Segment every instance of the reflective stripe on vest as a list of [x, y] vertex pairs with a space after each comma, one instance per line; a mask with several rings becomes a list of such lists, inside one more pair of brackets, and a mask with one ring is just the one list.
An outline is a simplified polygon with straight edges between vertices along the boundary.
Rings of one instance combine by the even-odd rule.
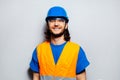
[[40, 76], [40, 80], [76, 80], [76, 78], [67, 78], [59, 77], [47, 76]]
[[[76, 76], [76, 67], [78, 55], [79, 49], [80, 48], [79, 45], [76, 44], [72, 42], [67, 42], [63, 49], [63, 50], [59, 58], [57, 63], [55, 64], [52, 52], [50, 45], [50, 43], [46, 41], [46, 42], [41, 43], [43, 44], [38, 45], [37, 50], [37, 55], [40, 68], [40, 72], [39, 70], [41, 78], [43, 77], [44, 78], [47, 76], [51, 76], [52, 78], [56, 77], [57, 78], [53, 80], [60, 80], [60, 79], [63, 80], [62, 78], [65, 78], [65, 80], [69, 80], [73, 79], [74, 80], [74, 79]], [[48, 80], [46, 79], [41, 79], [44, 80]], [[57, 79], [58, 77], [59, 79]]]

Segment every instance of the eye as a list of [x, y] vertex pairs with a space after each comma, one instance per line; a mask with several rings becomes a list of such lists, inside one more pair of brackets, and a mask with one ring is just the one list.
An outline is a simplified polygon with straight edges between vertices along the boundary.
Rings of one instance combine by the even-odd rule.
[[55, 20], [53, 19], [51, 19], [47, 21], [51, 22], [55, 22]]
[[61, 22], [65, 22], [65, 20], [63, 19], [61, 19], [57, 21]]

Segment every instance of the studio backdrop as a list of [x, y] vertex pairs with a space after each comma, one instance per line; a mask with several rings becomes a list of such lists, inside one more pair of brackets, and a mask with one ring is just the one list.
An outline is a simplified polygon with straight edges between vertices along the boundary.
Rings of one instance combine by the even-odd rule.
[[61, 6], [65, 8], [68, 14], [70, 20], [68, 25], [70, 32], [71, 37], [71, 41], [78, 43], [85, 51], [87, 57], [90, 62], [90, 64], [87, 68], [86, 70], [87, 74], [87, 80], [120, 80], [120, 26], [120, 0], [0, 0], [0, 80], [31, 80], [31, 77], [29, 71], [29, 63], [31, 59], [33, 50], [37, 45], [37, 44], [42, 42], [44, 40], [45, 18], [47, 14], [48, 9], [53, 6]]

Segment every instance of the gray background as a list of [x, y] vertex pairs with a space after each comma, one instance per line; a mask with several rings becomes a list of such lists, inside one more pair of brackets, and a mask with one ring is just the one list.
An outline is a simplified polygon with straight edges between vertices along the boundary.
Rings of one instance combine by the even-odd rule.
[[36, 46], [39, 43], [43, 41], [43, 34], [45, 22], [44, 20], [46, 16], [48, 9], [52, 6], [58, 5], [62, 6], [67, 10], [69, 17], [70, 20], [69, 25], [69, 29], [71, 34], [72, 40], [73, 41], [81, 45], [85, 51], [87, 56], [90, 61], [90, 65], [87, 69], [87, 76], [88, 80], [120, 80], [120, 48], [120, 0], [0, 0], [0, 80], [30, 80], [30, 78], [28, 74], [29, 63], [32, 55], [33, 50]]

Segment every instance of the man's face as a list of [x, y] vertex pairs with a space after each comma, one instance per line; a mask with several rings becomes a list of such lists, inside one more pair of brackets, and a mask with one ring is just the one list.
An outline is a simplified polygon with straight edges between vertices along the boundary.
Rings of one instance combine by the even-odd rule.
[[63, 18], [52, 18], [48, 20], [48, 24], [50, 32], [51, 32], [52, 36], [57, 37], [62, 36], [64, 33], [65, 29], [67, 29], [67, 24]]

